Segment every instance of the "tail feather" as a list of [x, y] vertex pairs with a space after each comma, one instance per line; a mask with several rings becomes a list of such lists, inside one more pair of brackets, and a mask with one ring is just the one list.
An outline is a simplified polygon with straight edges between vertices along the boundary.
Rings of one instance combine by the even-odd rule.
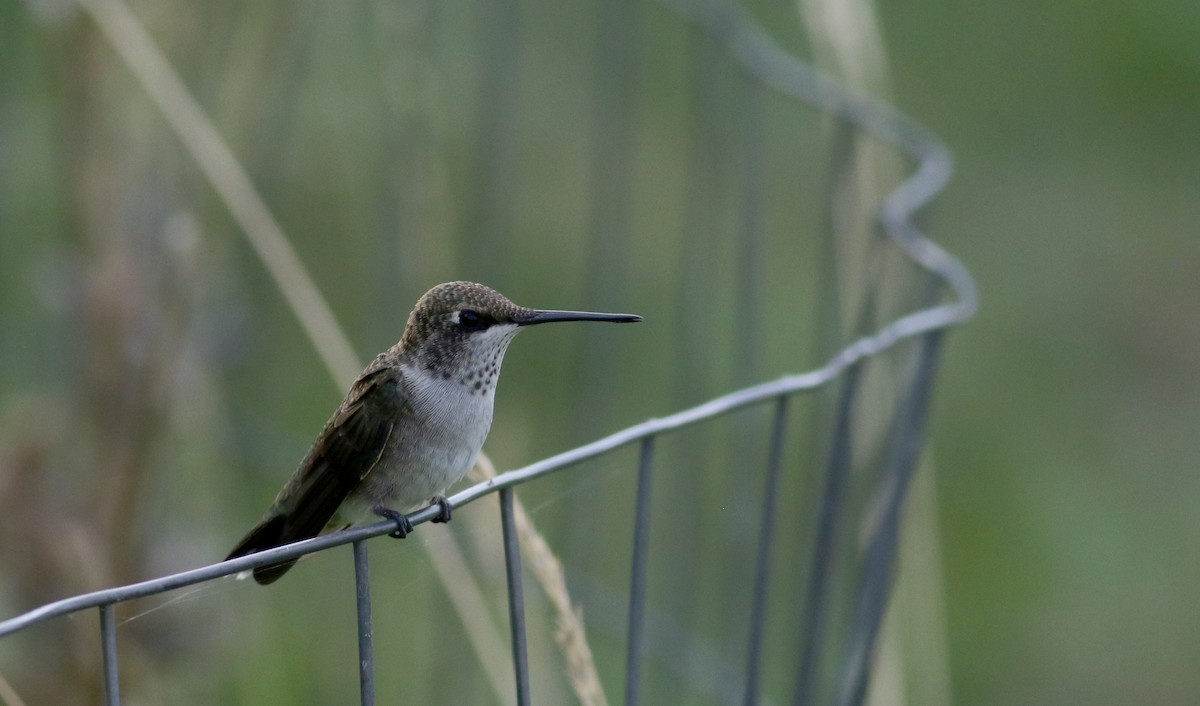
[[[286, 532], [288, 524], [286, 515], [275, 515], [263, 520], [247, 533], [226, 558], [227, 560], [274, 548], [305, 539], [310, 536], [291, 536], [295, 532]], [[294, 558], [279, 563], [253, 568], [253, 577], [258, 584], [267, 585], [277, 580], [283, 575], [297, 562], [299, 558]]]

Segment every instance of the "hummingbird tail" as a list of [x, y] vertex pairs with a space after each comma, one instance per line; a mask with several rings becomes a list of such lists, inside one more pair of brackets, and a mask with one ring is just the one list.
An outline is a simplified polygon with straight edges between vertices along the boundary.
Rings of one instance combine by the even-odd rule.
[[[226, 558], [227, 560], [278, 547], [303, 539], [309, 538], [309, 536], [285, 536], [285, 529], [288, 523], [285, 515], [275, 515], [263, 520], [248, 532]], [[258, 584], [267, 585], [277, 580], [293, 566], [298, 559], [294, 558], [279, 563], [253, 568], [253, 577]]]

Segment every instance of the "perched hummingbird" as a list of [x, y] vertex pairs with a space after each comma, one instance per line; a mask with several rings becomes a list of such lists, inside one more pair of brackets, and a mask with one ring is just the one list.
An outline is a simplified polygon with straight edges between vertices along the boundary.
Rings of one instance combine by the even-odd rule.
[[[421, 297], [409, 317], [401, 341], [376, 357], [358, 378], [301, 463], [258, 524], [231, 551], [227, 560], [306, 539], [380, 516], [397, 522], [396, 537], [403, 537], [413, 528], [403, 515], [427, 501], [441, 506], [440, 522], [450, 521], [450, 506], [442, 494], [474, 465], [491, 425], [496, 382], [506, 348], [523, 326], [560, 321], [637, 322], [637, 315], [530, 309], [518, 306], [493, 289], [471, 282], [452, 282], [436, 286]], [[253, 569], [254, 580], [265, 585], [275, 581], [294, 565], [295, 560]]]

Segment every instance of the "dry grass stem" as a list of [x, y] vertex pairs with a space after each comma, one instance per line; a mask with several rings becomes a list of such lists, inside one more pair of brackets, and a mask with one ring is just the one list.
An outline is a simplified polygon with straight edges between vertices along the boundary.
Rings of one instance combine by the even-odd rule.
[[272, 277], [339, 386], [347, 388], [362, 368], [348, 340], [287, 237], [228, 145], [132, 11], [121, 0], [78, 0], [142, 86], [209, 181]]
[[[921, 693], [920, 703], [949, 703], [948, 666], [944, 613], [945, 609], [933, 482], [923, 481], [933, 470], [930, 463], [914, 480], [908, 496], [909, 518], [902, 533], [903, 551], [893, 601], [883, 627], [878, 650], [879, 675], [867, 695], [868, 704], [905, 704], [905, 693]], [[845, 185], [839, 207], [844, 213], [837, 232], [838, 277], [842, 284], [842, 326], [852, 330], [864, 297], [875, 296], [890, 304], [896, 295], [895, 287], [876, 289], [885, 279], [885, 258], [891, 251], [876, 234], [876, 209], [902, 170], [894, 151], [861, 133], [854, 138], [852, 182]], [[881, 97], [890, 94], [890, 75], [886, 47], [872, 0], [798, 0], [798, 7], [810, 35], [818, 61], [852, 87]], [[904, 685], [904, 675], [916, 673], [920, 683], [914, 687]], [[878, 428], [866, 436], [877, 439], [888, 420], [880, 418]], [[875, 394], [885, 395], [894, 382], [874, 387]], [[914, 641], [924, 649], [917, 651], [901, 649], [913, 646]], [[898, 609], [917, 616], [896, 616]], [[920, 599], [900, 600], [909, 593]], [[886, 366], [886, 358], [875, 362]]]
[[26, 704], [7, 680], [0, 673], [0, 698], [6, 706], [26, 706]]

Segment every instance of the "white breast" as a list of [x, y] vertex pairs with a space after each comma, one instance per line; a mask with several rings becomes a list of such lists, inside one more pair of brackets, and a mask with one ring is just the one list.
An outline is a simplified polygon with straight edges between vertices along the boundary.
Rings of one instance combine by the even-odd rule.
[[348, 499], [355, 518], [360, 521], [369, 518], [376, 507], [385, 507], [402, 512], [408, 512], [427, 503], [432, 496], [440, 494], [464, 476], [474, 464], [489, 431], [492, 418], [494, 389], [478, 392], [454, 379], [449, 379], [404, 367], [406, 393], [411, 396], [413, 414], [398, 422], [377, 465]]
[[471, 363], [458, 366], [448, 375], [413, 364], [400, 366], [404, 379], [403, 389], [397, 392], [407, 397], [409, 414], [397, 422], [377, 464], [352, 493], [342, 509], [357, 516], [353, 521], [365, 519], [379, 506], [406, 513], [428, 502], [433, 495], [442, 494], [465, 475], [474, 464], [490, 429], [496, 383], [504, 354], [518, 327], [514, 324], [494, 326], [470, 339], [464, 359]]
[[470, 460], [463, 459], [462, 463], [472, 463], [487, 435], [492, 419], [495, 387], [477, 392], [469, 385], [465, 385], [453, 377], [446, 379], [440, 376], [419, 373], [402, 367], [413, 395], [413, 406], [427, 435], [447, 453], [464, 446], [470, 450]]

